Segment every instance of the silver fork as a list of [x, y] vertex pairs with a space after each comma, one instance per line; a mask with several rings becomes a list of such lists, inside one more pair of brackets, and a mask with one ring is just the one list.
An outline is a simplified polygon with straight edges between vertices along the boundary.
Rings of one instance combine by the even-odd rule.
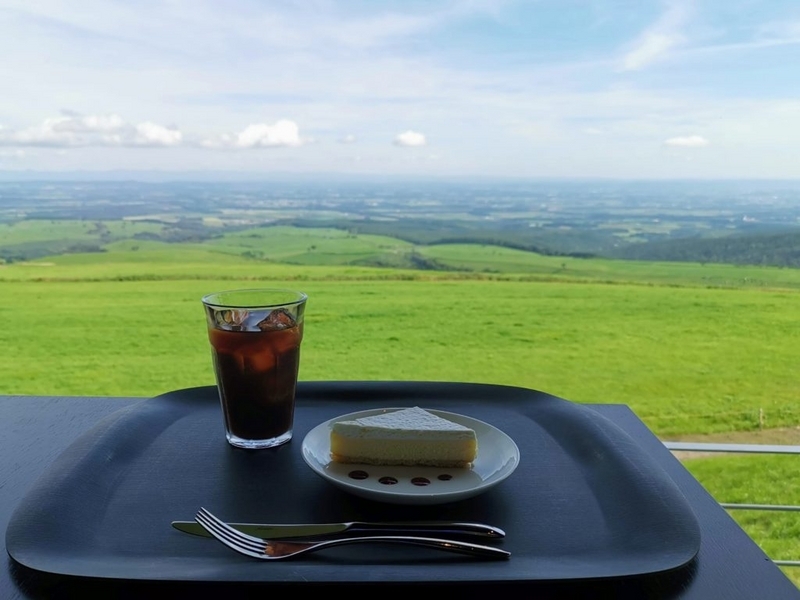
[[230, 548], [244, 555], [263, 560], [279, 560], [335, 546], [359, 543], [387, 543], [415, 545], [488, 559], [507, 559], [511, 553], [499, 548], [454, 540], [412, 536], [368, 536], [341, 538], [319, 541], [269, 540], [245, 534], [231, 527], [201, 507], [195, 517], [196, 521], [218, 540]]

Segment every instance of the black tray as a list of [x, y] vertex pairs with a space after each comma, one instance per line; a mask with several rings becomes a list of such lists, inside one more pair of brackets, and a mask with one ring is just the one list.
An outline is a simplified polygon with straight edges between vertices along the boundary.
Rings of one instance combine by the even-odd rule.
[[[293, 442], [276, 449], [255, 452], [231, 448], [224, 439], [222, 420], [215, 387], [176, 391], [141, 402], [107, 417], [64, 452], [28, 493], [12, 517], [6, 536], [7, 551], [16, 562], [36, 570], [64, 575], [133, 580], [281, 582], [494, 582], [620, 577], [671, 570], [691, 561], [700, 547], [699, 525], [688, 503], [668, 475], [622, 429], [587, 407], [524, 388], [471, 384], [404, 382], [306, 382], [299, 385]], [[317, 476], [302, 460], [300, 448], [304, 435], [318, 423], [341, 414], [369, 408], [415, 405], [465, 414], [491, 424], [510, 435], [520, 448], [521, 463], [511, 477], [482, 495], [450, 504], [427, 506], [390, 505], [350, 496]], [[358, 520], [471, 520], [494, 524], [508, 533], [501, 546], [513, 553], [509, 561], [489, 562], [419, 548], [351, 546], [269, 564], [239, 556], [213, 540], [183, 534], [169, 527], [172, 520], [191, 520], [201, 505], [230, 522], [320, 522]]]

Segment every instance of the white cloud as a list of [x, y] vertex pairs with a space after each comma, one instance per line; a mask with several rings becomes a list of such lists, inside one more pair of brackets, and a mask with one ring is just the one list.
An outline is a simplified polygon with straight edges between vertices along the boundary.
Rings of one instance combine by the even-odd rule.
[[644, 68], [652, 63], [667, 57], [669, 52], [685, 42], [686, 38], [680, 30], [684, 26], [688, 16], [688, 6], [677, 1], [669, 5], [665, 13], [660, 17], [656, 23], [646, 30], [633, 42], [632, 46], [624, 55], [621, 62], [621, 71], [636, 71]]
[[135, 142], [137, 145], [156, 146], [175, 146], [180, 144], [182, 140], [182, 134], [179, 130], [167, 128], [151, 122], [144, 122], [136, 125], [136, 133]]
[[708, 146], [710, 142], [704, 137], [697, 135], [690, 135], [692, 136], [676, 137], [670, 138], [664, 141], [664, 145], [672, 147], [695, 148], [699, 148]]
[[9, 129], [3, 129], [0, 133], [0, 144], [14, 146], [64, 146], [79, 145], [78, 135], [67, 127], [60, 128], [69, 118], [56, 118], [54, 119], [47, 119], [39, 125], [16, 131]]
[[117, 114], [107, 115], [72, 115], [46, 119], [39, 125], [19, 130], [4, 129], [0, 130], [0, 145], [9, 146], [87, 147], [92, 146], [174, 146], [181, 143], [182, 135], [179, 130], [169, 128], [150, 122], [144, 122], [134, 126], [127, 123]]
[[348, 134], [339, 139], [340, 143], [347, 144], [351, 144], [356, 142], [356, 136], [352, 134]]
[[[59, 147], [63, 148], [86, 147], [174, 147], [184, 145], [184, 135], [177, 127], [167, 127], [148, 120], [134, 125], [128, 123], [118, 115], [78, 115], [65, 113], [65, 116], [46, 119], [39, 125], [16, 130], [0, 126], [0, 146], [13, 147]], [[298, 124], [289, 120], [280, 120], [272, 124], [260, 123], [252, 124], [237, 134], [224, 134], [203, 140], [198, 144], [203, 147], [225, 149], [268, 147], [289, 147], [300, 146], [312, 140], [300, 138]]]
[[55, 121], [54, 129], [61, 132], [86, 133], [110, 133], [119, 132], [127, 126], [125, 122], [120, 116], [115, 114], [105, 115], [93, 115], [83, 116], [74, 114], [70, 114]]
[[394, 138], [394, 144], [398, 146], [409, 147], [418, 147], [428, 145], [424, 134], [410, 130], [407, 131], [399, 134]]
[[302, 145], [308, 141], [300, 137], [298, 125], [293, 121], [284, 119], [272, 124], [261, 123], [251, 124], [238, 134], [223, 134], [214, 138], [210, 138], [202, 141], [201, 146], [208, 148], [246, 148], [269, 147], [294, 147]]

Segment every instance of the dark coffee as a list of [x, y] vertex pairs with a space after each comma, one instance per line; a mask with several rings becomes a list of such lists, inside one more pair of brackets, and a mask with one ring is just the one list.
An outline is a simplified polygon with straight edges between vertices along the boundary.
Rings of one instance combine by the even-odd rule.
[[281, 313], [269, 322], [265, 321], [259, 324], [259, 330], [226, 330], [209, 328], [209, 336], [217, 379], [227, 430], [230, 434], [245, 440], [259, 440], [273, 438], [286, 434], [292, 428], [295, 392], [303, 330], [303, 323], [297, 324], [286, 322]]

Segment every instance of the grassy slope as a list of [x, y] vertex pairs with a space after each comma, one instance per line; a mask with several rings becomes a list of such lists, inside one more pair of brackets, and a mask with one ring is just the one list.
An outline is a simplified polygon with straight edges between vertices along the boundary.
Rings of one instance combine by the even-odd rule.
[[[301, 376], [307, 379], [385, 379], [462, 380], [523, 385], [582, 402], [618, 402], [629, 404], [656, 431], [663, 435], [756, 428], [760, 408], [774, 426], [796, 423], [799, 415], [794, 403], [797, 328], [792, 319], [797, 301], [796, 294], [764, 292], [504, 281], [456, 281], [328, 280], [314, 278], [314, 268], [290, 273], [303, 281], [292, 281], [283, 268], [273, 273], [275, 284], [299, 286], [310, 294], [306, 342]], [[167, 389], [210, 382], [199, 297], [208, 290], [253, 284], [210, 277], [206, 279], [139, 281], [3, 282], [0, 292], [0, 312], [6, 325], [0, 332], [0, 343], [15, 360], [0, 363], [0, 393], [154, 394]]]
[[594, 281], [606, 283], [640, 283], [649, 285], [707, 287], [800, 289], [800, 270], [779, 268], [715, 264], [650, 262], [542, 256], [522, 251], [492, 246], [464, 245], [439, 245], [418, 249], [422, 254], [458, 268], [489, 274], [519, 273], [565, 281]]
[[[788, 505], [796, 505], [800, 492], [800, 483], [796, 477], [798, 456], [794, 455], [753, 455], [693, 459], [684, 464], [692, 473], [717, 500], [723, 503]], [[785, 512], [742, 510], [732, 510], [731, 515], [742, 528], [758, 543], [768, 556], [775, 560], [800, 560], [800, 520], [797, 512]], [[784, 572], [796, 585], [800, 586], [800, 570], [796, 567], [783, 567]]]

